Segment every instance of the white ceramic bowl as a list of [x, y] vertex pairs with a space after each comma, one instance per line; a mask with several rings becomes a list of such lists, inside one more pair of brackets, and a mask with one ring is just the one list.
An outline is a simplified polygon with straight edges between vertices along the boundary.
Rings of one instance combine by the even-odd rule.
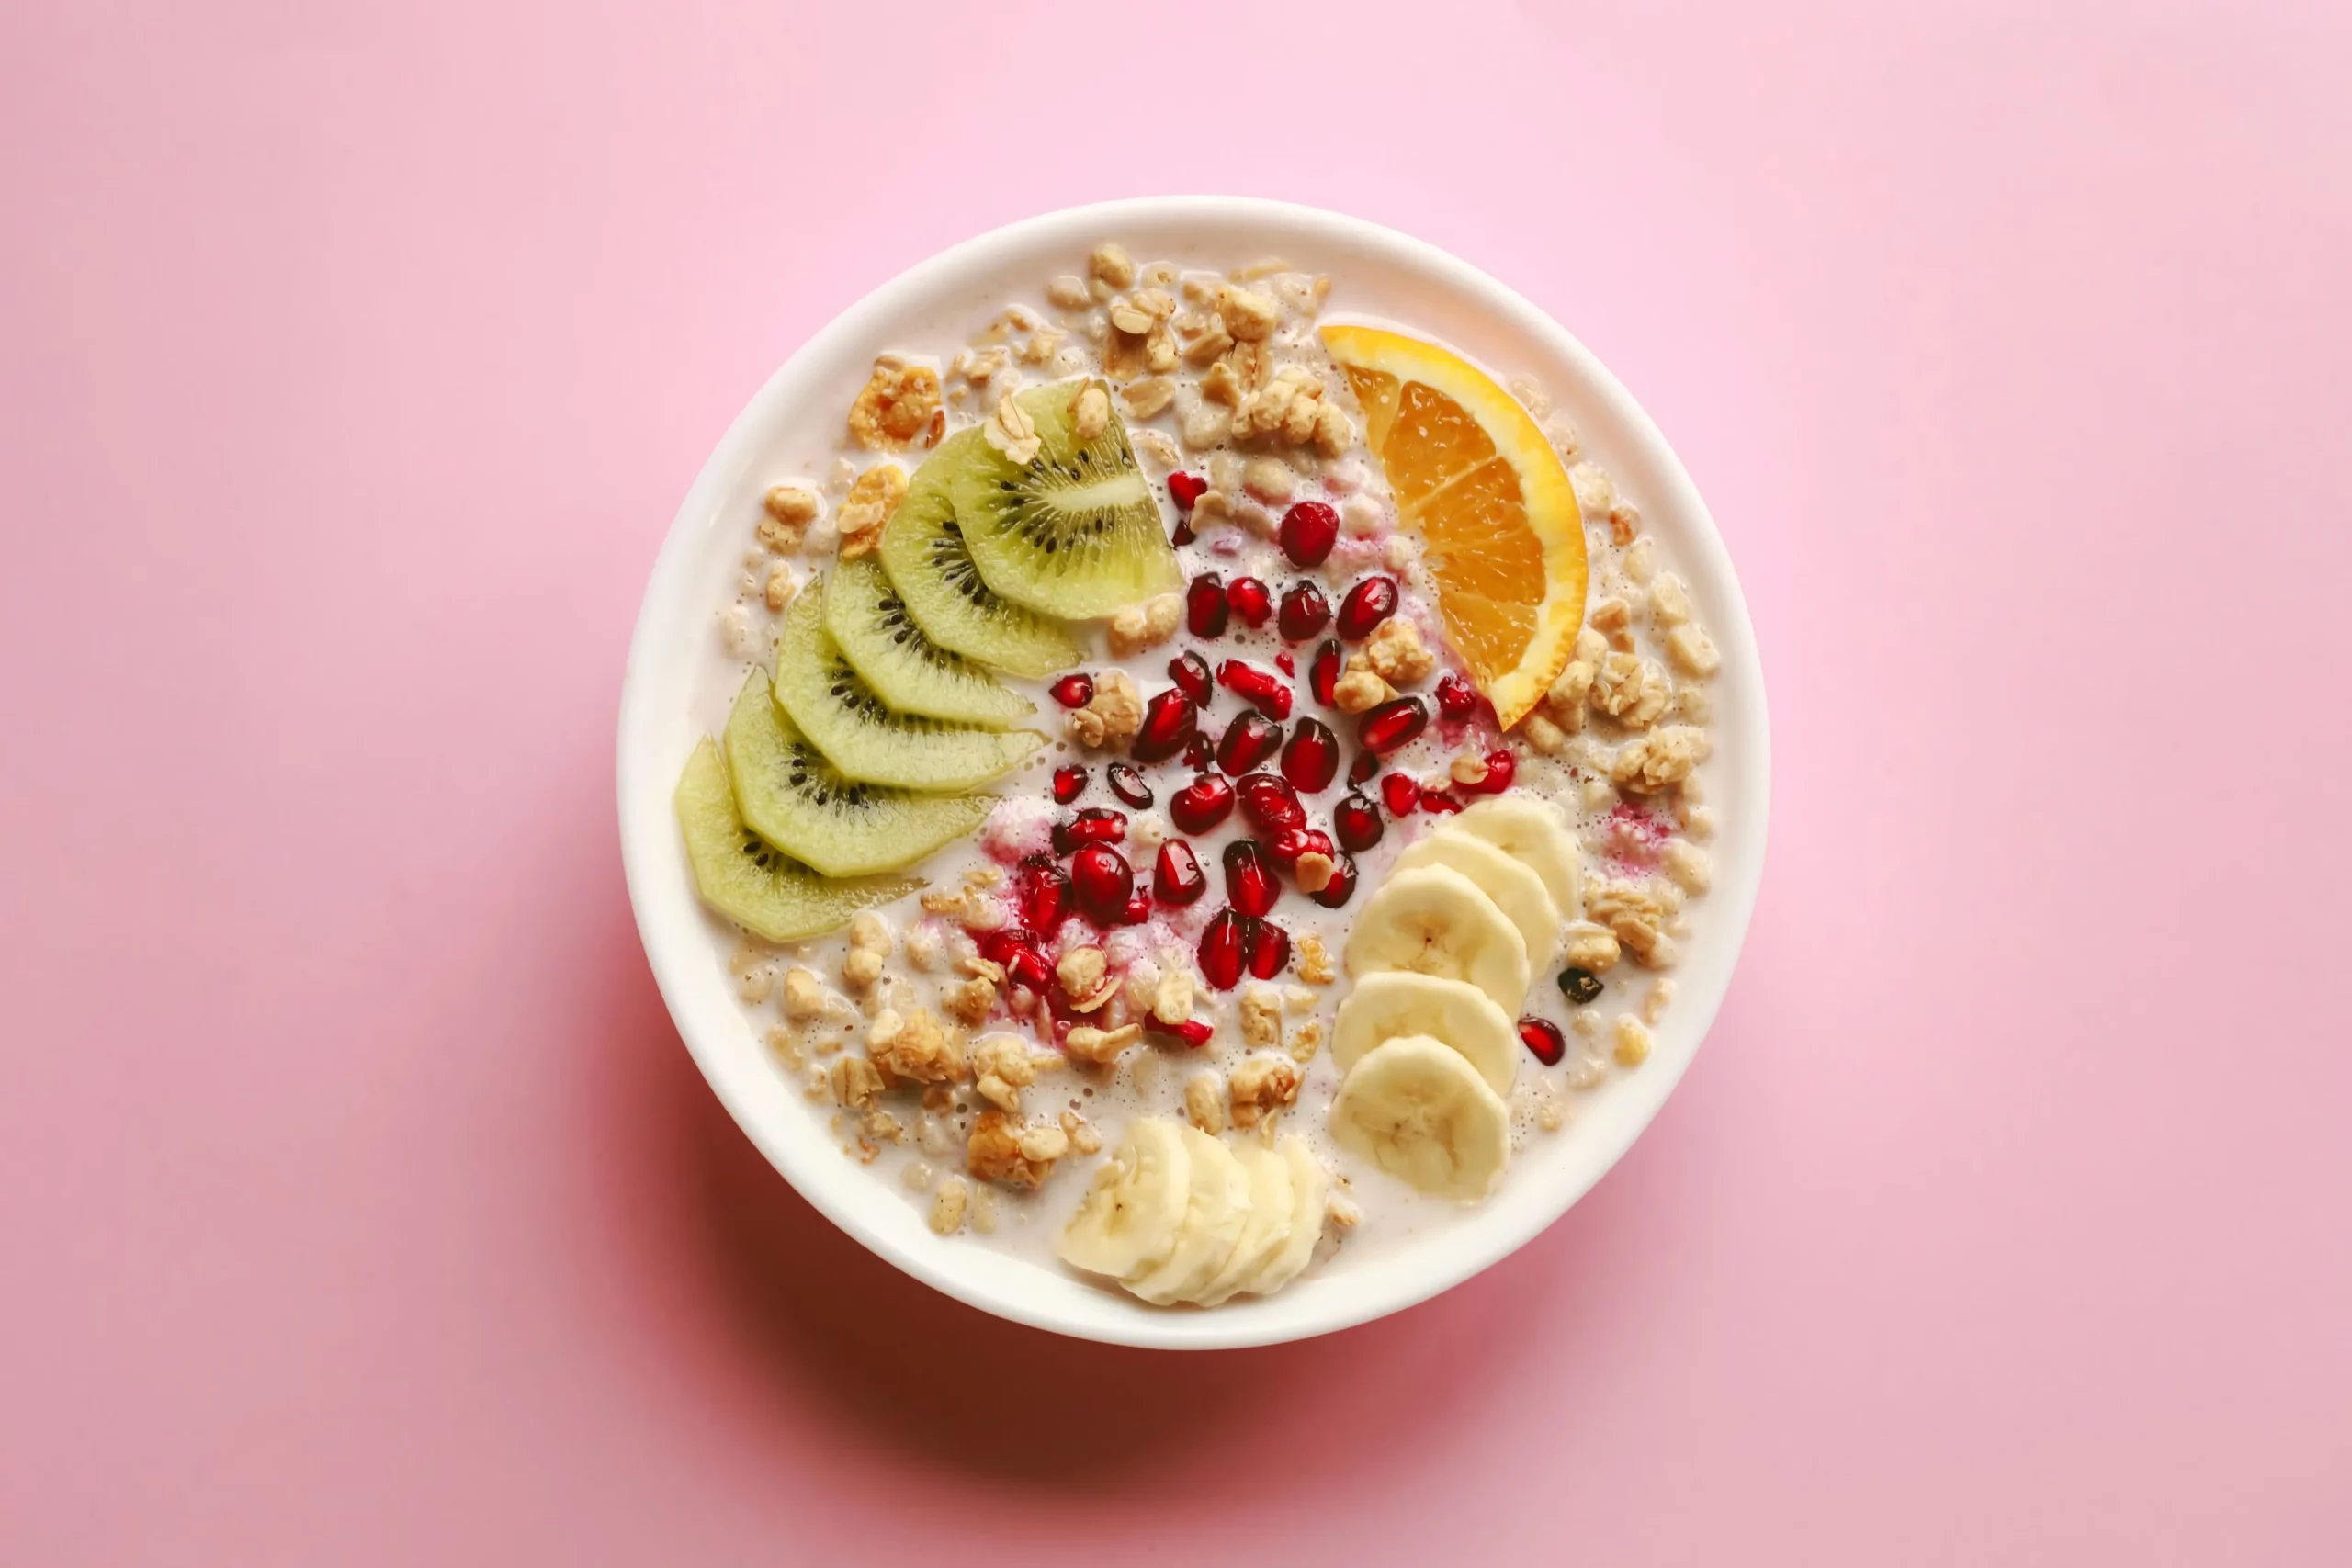
[[[718, 444], [677, 514], [650, 578], [629, 652], [617, 739], [620, 826], [628, 886], [652, 970], [683, 1039], [735, 1121], [798, 1191], [835, 1224], [908, 1273], [978, 1308], [1046, 1329], [1103, 1341], [1167, 1348], [1223, 1348], [1285, 1341], [1359, 1324], [1427, 1300], [1502, 1258], [1558, 1218], [1617, 1161], [1657, 1111], [1692, 1059], [1727, 989], [1761, 877], [1768, 815], [1769, 754], [1765, 698], [1753, 634], [1732, 565], [1701, 498], [1670, 447], [1631, 396], [1569, 333], [1514, 291], [1430, 245], [1358, 220], [1292, 205], [1226, 197], [1129, 200], [1051, 213], [972, 239], [908, 270], [836, 317], [766, 382]], [[1271, 254], [1336, 278], [1332, 309], [1388, 316], [1469, 352], [1500, 373], [1531, 372], [1547, 388], [1661, 539], [1721, 651], [1709, 782], [1717, 819], [1714, 891], [1691, 908], [1696, 924], [1649, 1062], [1580, 1100], [1571, 1129], [1523, 1149], [1496, 1195], [1444, 1227], [1382, 1247], [1349, 1249], [1279, 1294], [1204, 1312], [1155, 1308], [964, 1237], [940, 1239], [905, 1194], [842, 1154], [799, 1091], [775, 1066], [736, 1000], [713, 926], [698, 904], [671, 808], [674, 783], [697, 736], [718, 728], [733, 682], [714, 679], [714, 608], [726, 602], [764, 488], [832, 437], [875, 354], [895, 344], [959, 340], [1009, 299], [1030, 299], [1107, 237], [1138, 256], [1228, 267]]]

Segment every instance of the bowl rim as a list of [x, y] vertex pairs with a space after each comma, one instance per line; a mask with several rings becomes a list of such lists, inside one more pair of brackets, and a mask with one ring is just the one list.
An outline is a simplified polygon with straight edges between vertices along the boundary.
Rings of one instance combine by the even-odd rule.
[[[1369, 220], [1295, 203], [1238, 196], [1139, 197], [1057, 209], [994, 228], [917, 262], [832, 317], [774, 371], [736, 417], [697, 474], [663, 538], [645, 590], [627, 655], [616, 739], [617, 801], [625, 883], [649, 964], [679, 1036], [729, 1114], [774, 1168], [830, 1222], [913, 1279], [997, 1316], [1075, 1337], [1148, 1348], [1229, 1348], [1284, 1342], [1351, 1327], [1414, 1306], [1498, 1264], [1556, 1222], [1616, 1165], [1660, 1111], [1705, 1039], [1732, 980], [1762, 879], [1770, 811], [1770, 734], [1762, 670], [1744, 595], [1718, 529], [1678, 456], [1638, 401], [1573, 334], [1518, 292], [1436, 245]], [[1164, 1312], [1105, 1294], [1120, 1310], [1077, 1315], [968, 1275], [956, 1265], [965, 1248], [910, 1247], [878, 1230], [815, 1168], [818, 1157], [845, 1165], [830, 1141], [781, 1126], [757, 1111], [742, 1066], [695, 1026], [686, 965], [710, 961], [707, 928], [689, 897], [691, 920], [655, 906], [656, 857], [679, 858], [671, 803], [675, 759], [655, 757], [639, 737], [661, 717], [649, 710], [645, 671], [679, 634], [675, 610], [693, 571], [695, 535], [736, 486], [796, 400], [804, 374], [846, 347], [879, 341], [892, 319], [970, 276], [1039, 248], [1082, 255], [1106, 233], [1186, 220], [1305, 234], [1334, 247], [1363, 249], [1430, 276], [1573, 367], [1583, 399], [1601, 404], [1654, 470], [1650, 503], [1678, 516], [1678, 549], [1687, 569], [1702, 570], [1713, 584], [1710, 626], [1725, 670], [1744, 672], [1735, 742], [1745, 787], [1724, 833], [1751, 840], [1755, 852], [1710, 891], [1708, 946], [1725, 954], [1711, 994], [1677, 997], [1677, 1013], [1698, 1016], [1690, 1047], [1627, 1083], [1637, 1101], [1600, 1158], [1510, 1231], [1398, 1276], [1396, 1287], [1335, 1295], [1321, 1312], [1275, 1312], [1282, 1296], [1241, 1314]], [[762, 1053], [754, 1066], [775, 1072]]]

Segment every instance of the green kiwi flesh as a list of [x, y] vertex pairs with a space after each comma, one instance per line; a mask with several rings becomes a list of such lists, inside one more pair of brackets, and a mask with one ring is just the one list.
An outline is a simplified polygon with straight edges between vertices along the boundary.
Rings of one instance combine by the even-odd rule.
[[895, 710], [991, 729], [1006, 728], [1035, 712], [1035, 705], [1002, 684], [978, 664], [933, 642], [917, 624], [877, 561], [870, 557], [841, 562], [830, 575], [825, 602], [826, 626], [844, 657], [876, 696]]
[[777, 942], [796, 942], [839, 929], [862, 910], [896, 900], [923, 885], [920, 879], [899, 876], [846, 879], [826, 877], [785, 855], [749, 829], [739, 813], [727, 766], [717, 743], [706, 736], [690, 757], [673, 800], [700, 897], [710, 908], [760, 937]]
[[954, 512], [954, 476], [967, 459], [971, 437], [952, 437], [915, 470], [908, 492], [882, 531], [878, 558], [888, 579], [916, 625], [938, 647], [1019, 676], [1042, 678], [1076, 666], [1083, 657], [1079, 644], [1060, 624], [1001, 597], [988, 587], [973, 561]]

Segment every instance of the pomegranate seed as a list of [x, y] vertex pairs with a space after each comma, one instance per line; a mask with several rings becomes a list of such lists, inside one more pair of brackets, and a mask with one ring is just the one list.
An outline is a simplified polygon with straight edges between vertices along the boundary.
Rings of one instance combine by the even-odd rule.
[[1031, 931], [1019, 926], [1006, 926], [980, 935], [978, 943], [982, 955], [1001, 966], [1009, 966], [1014, 953], [1025, 949], [1034, 949], [1036, 939]]
[[1303, 642], [1319, 634], [1329, 622], [1331, 614], [1328, 601], [1318, 588], [1309, 581], [1300, 581], [1292, 584], [1283, 594], [1277, 616], [1278, 629], [1284, 641]]
[[1055, 770], [1052, 778], [1052, 795], [1057, 804], [1069, 805], [1083, 792], [1087, 780], [1087, 770], [1079, 765], [1065, 765]]
[[1487, 753], [1483, 759], [1487, 768], [1486, 775], [1476, 784], [1460, 784], [1461, 788], [1476, 794], [1500, 794], [1510, 787], [1515, 775], [1516, 761], [1512, 752], [1506, 748], [1498, 748]]
[[1371, 751], [1360, 751], [1349, 769], [1348, 783], [1351, 788], [1363, 785], [1379, 773], [1382, 761]]
[[1377, 575], [1356, 583], [1345, 596], [1337, 615], [1337, 630], [1340, 637], [1349, 641], [1361, 641], [1396, 611], [1399, 593], [1394, 579]]
[[1441, 713], [1452, 719], [1468, 718], [1476, 711], [1479, 694], [1470, 682], [1458, 673], [1449, 672], [1439, 680], [1434, 688]]
[[1419, 697], [1407, 695], [1392, 699], [1367, 711], [1359, 722], [1358, 739], [1367, 748], [1379, 755], [1389, 755], [1419, 735], [1427, 726], [1430, 716], [1427, 705]]
[[1181, 515], [1175, 527], [1171, 532], [1170, 540], [1172, 545], [1179, 547], [1192, 544], [1195, 538], [1189, 514]]
[[1271, 910], [1280, 893], [1267, 850], [1253, 840], [1237, 839], [1227, 844], [1222, 855], [1227, 896], [1232, 907], [1247, 916], [1261, 916]]
[[1341, 799], [1333, 811], [1333, 829], [1340, 845], [1349, 852], [1362, 851], [1377, 844], [1385, 834], [1385, 822], [1378, 809], [1371, 799], [1360, 794], [1351, 793]]
[[1204, 573], [1191, 580], [1186, 592], [1187, 628], [1194, 637], [1214, 638], [1222, 635], [1227, 628], [1229, 612], [1227, 589], [1216, 573]]
[[1301, 569], [1319, 566], [1330, 553], [1337, 539], [1340, 525], [1339, 513], [1330, 506], [1320, 502], [1307, 501], [1294, 504], [1286, 511], [1280, 525], [1279, 538], [1283, 553]]
[[1215, 760], [1215, 748], [1205, 732], [1196, 731], [1187, 743], [1183, 753], [1183, 761], [1197, 772], [1207, 769]]
[[1050, 689], [1051, 694], [1057, 704], [1068, 709], [1076, 709], [1085, 706], [1094, 695], [1094, 682], [1091, 676], [1081, 671], [1065, 676], [1054, 682]]
[[1318, 704], [1327, 707], [1334, 706], [1336, 698], [1336, 684], [1343, 666], [1343, 651], [1338, 640], [1326, 639], [1317, 649], [1309, 668], [1309, 689]]
[[1090, 844], [1080, 850], [1071, 862], [1070, 874], [1080, 908], [1102, 924], [1120, 923], [1134, 891], [1133, 869], [1119, 852], [1101, 844]]
[[1041, 954], [1035, 948], [1022, 948], [1012, 952], [1004, 964], [1008, 978], [1016, 986], [1039, 993], [1049, 993], [1054, 987], [1054, 974]]
[[1309, 896], [1317, 905], [1335, 909], [1342, 907], [1349, 901], [1357, 885], [1357, 867], [1351, 856], [1342, 853], [1336, 857], [1331, 876], [1323, 888]]
[[1236, 783], [1235, 789], [1244, 816], [1262, 831], [1272, 832], [1286, 828], [1304, 827], [1306, 818], [1292, 784], [1276, 775], [1261, 773], [1247, 775]]
[[1213, 918], [1204, 931], [1196, 951], [1203, 976], [1214, 988], [1229, 991], [1238, 984], [1243, 968], [1244, 917], [1228, 908]]
[[1251, 922], [1247, 933], [1247, 957], [1250, 973], [1255, 977], [1263, 980], [1272, 979], [1287, 966], [1291, 953], [1291, 940], [1283, 929], [1270, 921], [1261, 919]]
[[1539, 1062], [1547, 1066], [1557, 1065], [1564, 1058], [1566, 1048], [1565, 1033], [1557, 1025], [1543, 1018], [1531, 1016], [1521, 1019], [1517, 1025], [1519, 1037]]
[[1169, 676], [1193, 703], [1204, 707], [1208, 705], [1213, 696], [1212, 676], [1208, 663], [1196, 653], [1185, 652], [1170, 660], [1168, 667]]
[[1311, 852], [1331, 859], [1335, 853], [1331, 839], [1323, 831], [1304, 828], [1286, 828], [1277, 831], [1269, 842], [1266, 852], [1285, 874], [1295, 874], [1299, 859]]
[[1227, 774], [1238, 778], [1276, 753], [1283, 744], [1282, 727], [1253, 711], [1246, 711], [1233, 718], [1217, 747], [1217, 762]]
[[1153, 884], [1153, 894], [1162, 902], [1178, 906], [1187, 906], [1197, 900], [1207, 886], [1206, 876], [1190, 845], [1182, 840], [1170, 840], [1161, 845], [1156, 857]]
[[1232, 812], [1236, 798], [1233, 785], [1221, 776], [1204, 773], [1172, 794], [1169, 815], [1177, 828], [1185, 833], [1203, 833], [1218, 825]]
[[1208, 481], [1204, 478], [1182, 471], [1170, 474], [1167, 483], [1171, 499], [1181, 513], [1189, 516], [1200, 496], [1208, 489]]
[[1031, 931], [1051, 932], [1057, 930], [1070, 902], [1071, 885], [1069, 875], [1049, 855], [1040, 852], [1023, 858], [1016, 874], [1015, 887], [1023, 922]]
[[1275, 719], [1286, 719], [1290, 715], [1294, 700], [1292, 691], [1274, 672], [1241, 660], [1227, 660], [1218, 666], [1216, 676], [1218, 682], [1250, 702], [1261, 712]]
[[1172, 687], [1155, 695], [1147, 705], [1141, 726], [1129, 748], [1136, 761], [1162, 762], [1182, 751], [1197, 730], [1197, 709], [1182, 691]]
[[1053, 831], [1053, 841], [1056, 853], [1068, 854], [1083, 846], [1092, 844], [1115, 844], [1124, 841], [1127, 825], [1126, 815], [1114, 808], [1098, 807], [1081, 808], [1069, 822], [1057, 824]]
[[1173, 1036], [1189, 1047], [1196, 1048], [1206, 1043], [1215, 1032], [1215, 1025], [1209, 1020], [1187, 1020], [1172, 1025], [1162, 1024], [1155, 1021], [1147, 1022], [1148, 1032]]
[[1439, 814], [1453, 814], [1464, 810], [1463, 802], [1447, 793], [1424, 789], [1420, 793], [1420, 807], [1427, 811]]
[[1121, 919], [1118, 923], [1131, 926], [1144, 924], [1150, 919], [1152, 905], [1151, 895], [1148, 892], [1139, 891], [1129, 898]]
[[1246, 626], [1253, 628], [1262, 626], [1272, 613], [1272, 597], [1266, 584], [1256, 577], [1238, 577], [1227, 589], [1227, 599], [1232, 613], [1239, 617]]
[[1309, 716], [1299, 721], [1283, 750], [1281, 762], [1283, 774], [1297, 789], [1307, 794], [1318, 793], [1329, 785], [1337, 774], [1340, 751], [1338, 738], [1328, 726]]
[[1419, 807], [1422, 794], [1417, 783], [1402, 773], [1389, 774], [1382, 780], [1382, 795], [1389, 813], [1398, 817], [1409, 815]]
[[1125, 762], [1114, 762], [1106, 769], [1106, 779], [1114, 794], [1127, 806], [1139, 809], [1148, 808], [1153, 805], [1155, 797], [1137, 770]]
[[1277, 670], [1285, 676], [1295, 676], [1295, 664], [1294, 657], [1287, 649], [1275, 652], [1274, 660]]

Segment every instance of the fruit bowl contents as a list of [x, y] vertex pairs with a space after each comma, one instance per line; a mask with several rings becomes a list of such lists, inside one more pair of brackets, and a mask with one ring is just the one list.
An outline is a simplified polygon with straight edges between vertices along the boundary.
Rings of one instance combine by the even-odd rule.
[[716, 607], [731, 708], [686, 759], [674, 800], [687, 862], [748, 1016], [810, 1105], [808, 1129], [920, 1206], [943, 1246], [994, 1246], [1159, 1307], [1205, 1307], [1275, 1292], [1350, 1248], [1416, 1233], [1490, 1198], [1532, 1140], [1567, 1135], [1575, 1101], [1642, 1067], [1711, 872], [1704, 781], [1715, 650], [1662, 546], [1542, 392], [1408, 329], [1340, 314], [1348, 282], [1267, 262], [1223, 272], [1136, 260], [1107, 242], [1033, 299], [965, 324], [965, 341], [884, 343], [810, 473], [779, 473], [744, 531], [738, 596]]

